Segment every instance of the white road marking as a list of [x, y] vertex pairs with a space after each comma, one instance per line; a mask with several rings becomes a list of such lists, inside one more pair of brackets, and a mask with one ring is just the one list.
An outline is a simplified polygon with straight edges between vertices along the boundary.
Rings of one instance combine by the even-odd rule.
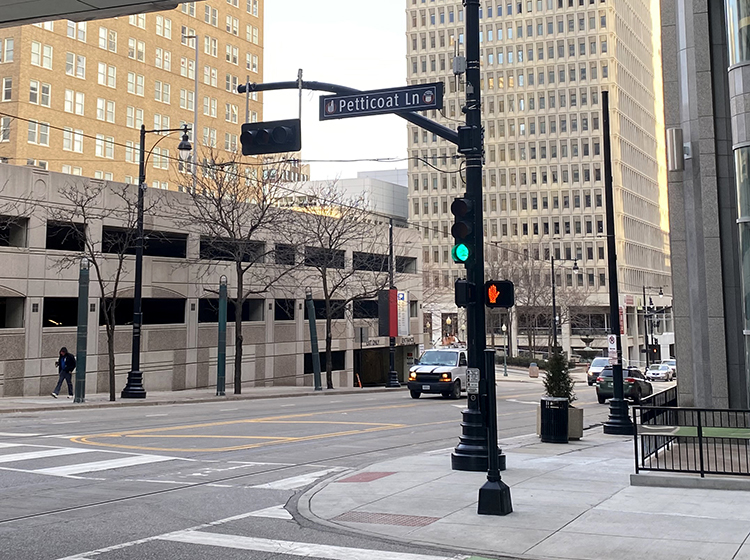
[[466, 409], [467, 407], [466, 405], [460, 404], [455, 404], [451, 405], [451, 406], [462, 409]]
[[164, 480], [142, 479], [123, 479], [123, 481], [128, 482], [132, 482], [155, 483], [170, 484], [187, 485], [191, 485], [195, 483], [187, 481], [176, 481]]
[[331, 404], [344, 402], [341, 400], [332, 400], [328, 402]]
[[10, 443], [0, 442], [0, 448], [9, 448], [16, 447], [25, 446], [25, 444], [14, 443]]
[[454, 451], [454, 447], [448, 447], [450, 448], [446, 448], [430, 451], [425, 452], [422, 454], [431, 455], [440, 455], [444, 454], [448, 452]]
[[285, 509], [283, 505], [277, 505], [252, 512], [252, 517], [263, 517], [268, 518], [289, 520], [293, 520], [293, 516]]
[[34, 470], [29, 472], [40, 474], [58, 476], [67, 476], [120, 468], [152, 463], [175, 460], [176, 458], [172, 457], [149, 455], [136, 455], [130, 457], [94, 462], [39, 469]]
[[70, 435], [58, 434], [55, 434], [51, 435], [45, 435], [40, 437], [45, 438], [52, 438], [65, 439], [69, 440], [75, 437], [78, 437], [78, 435]]
[[345, 467], [335, 467], [302, 475], [283, 479], [268, 483], [258, 485], [250, 486], [250, 488], [262, 489], [289, 490], [299, 489], [305, 487], [326, 475], [347, 470]]
[[523, 401], [515, 399], [506, 399], [507, 402], [511, 402], [521, 404], [534, 405], [538, 405], [539, 403], [540, 402], [532, 401]]
[[[74, 555], [58, 559], [61, 560], [86, 560], [106, 553], [115, 551], [150, 542], [161, 539], [172, 533], [163, 534], [131, 541]], [[185, 531], [194, 531], [213, 527], [254, 516], [255, 512], [260, 510], [245, 513], [192, 527]]]
[[263, 462], [256, 462], [234, 461], [227, 461], [227, 463], [237, 464], [245, 466], [293, 466], [296, 464], [290, 463]]
[[70, 421], [56, 421], [55, 424], [66, 424], [79, 423], [82, 421], [78, 420], [72, 420]]
[[37, 459], [44, 458], [70, 455], [75, 454], [93, 452], [93, 449], [73, 448], [55, 448], [44, 450], [4, 455], [0, 455], [0, 463], [4, 463]]
[[232, 408], [228, 409], [220, 409], [221, 412], [235, 411], [239, 409], [237, 408]]
[[281, 405], [278, 406], [282, 407], [293, 407], [297, 405], [295, 404], [285, 404]]
[[159, 540], [227, 548], [298, 556], [308, 558], [317, 558], [329, 560], [450, 560], [465, 559], [469, 557], [463, 555], [450, 557], [393, 552], [380, 550], [373, 550], [307, 543], [301, 543], [288, 541], [193, 531], [182, 531], [163, 536]]
[[42, 434], [34, 433], [18, 433], [0, 432], [0, 437], [37, 437], [41, 435]]
[[147, 417], [161, 417], [168, 416], [168, 414], [166, 413], [163, 413], [159, 414], [151, 414], [145, 416]]

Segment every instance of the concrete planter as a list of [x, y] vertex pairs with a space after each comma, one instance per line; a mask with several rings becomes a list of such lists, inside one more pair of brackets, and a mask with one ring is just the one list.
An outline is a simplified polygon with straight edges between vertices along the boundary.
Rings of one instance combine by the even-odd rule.
[[568, 436], [569, 440], [581, 440], [583, 433], [583, 408], [568, 407]]
[[[569, 440], [581, 440], [583, 433], [583, 408], [575, 408], [571, 406], [568, 409], [568, 436]], [[537, 406], [536, 427], [536, 434], [541, 437], [541, 406]]]

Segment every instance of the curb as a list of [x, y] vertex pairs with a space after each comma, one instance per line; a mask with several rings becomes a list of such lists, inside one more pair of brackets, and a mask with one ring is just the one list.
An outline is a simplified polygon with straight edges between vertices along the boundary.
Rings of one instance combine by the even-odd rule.
[[[92, 403], [66, 403], [55, 406], [42, 405], [16, 408], [9, 407], [5, 409], [0, 402], [0, 414], [8, 414], [28, 412], [41, 412], [65, 410], [96, 409], [119, 407], [153, 406], [183, 404], [222, 402], [279, 398], [289, 398], [311, 396], [321, 396], [334, 394], [343, 395], [363, 393], [363, 389], [347, 389], [328, 389], [321, 391], [311, 391], [302, 393], [258, 394], [251, 394], [229, 395], [222, 397], [213, 396], [207, 397], [189, 397], [184, 399], [174, 398], [154, 401], [142, 400], [125, 401], [121, 400]], [[402, 391], [406, 390], [406, 385], [396, 388], [369, 388], [364, 391], [370, 393], [380, 393]]]
[[[360, 536], [364, 535], [381, 541], [414, 546], [425, 546], [438, 551], [448, 551], [452, 553], [456, 552], [467, 555], [466, 560], [548, 560], [547, 557], [524, 555], [515, 555], [487, 550], [472, 549], [460, 546], [448, 546], [416, 539], [412, 540], [396, 536], [389, 536], [359, 528], [348, 527], [319, 517], [311, 510], [310, 503], [314, 496], [323, 489], [340, 478], [361, 472], [367, 467], [360, 467], [349, 472], [336, 474], [319, 482], [306, 490], [296, 498], [295, 508], [297, 513], [306, 520], [311, 523], [322, 526], [335, 531]], [[371, 466], [378, 463], [373, 463], [366, 466]], [[481, 555], [488, 555], [491, 557], [479, 556]]]

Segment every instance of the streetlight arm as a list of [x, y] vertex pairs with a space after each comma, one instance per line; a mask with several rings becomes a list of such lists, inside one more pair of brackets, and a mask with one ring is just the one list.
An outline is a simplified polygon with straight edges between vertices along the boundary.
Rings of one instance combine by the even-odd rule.
[[145, 134], [151, 133], [155, 133], [160, 134], [165, 132], [169, 134], [161, 136], [151, 147], [146, 153], [144, 163], [144, 169], [148, 162], [149, 158], [153, 151], [156, 146], [163, 140], [171, 135], [171, 133], [185, 131], [190, 130], [190, 126], [183, 126], [185, 127], [174, 129], [164, 129], [144, 130], [140, 131], [145, 138]]

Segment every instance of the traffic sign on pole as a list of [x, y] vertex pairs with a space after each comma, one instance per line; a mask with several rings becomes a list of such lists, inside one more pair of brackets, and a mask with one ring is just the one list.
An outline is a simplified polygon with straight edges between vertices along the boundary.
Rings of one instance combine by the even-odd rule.
[[326, 96], [320, 96], [320, 121], [327, 120], [408, 111], [440, 110], [443, 106], [443, 82], [424, 84], [394, 88], [365, 91], [354, 94]]

